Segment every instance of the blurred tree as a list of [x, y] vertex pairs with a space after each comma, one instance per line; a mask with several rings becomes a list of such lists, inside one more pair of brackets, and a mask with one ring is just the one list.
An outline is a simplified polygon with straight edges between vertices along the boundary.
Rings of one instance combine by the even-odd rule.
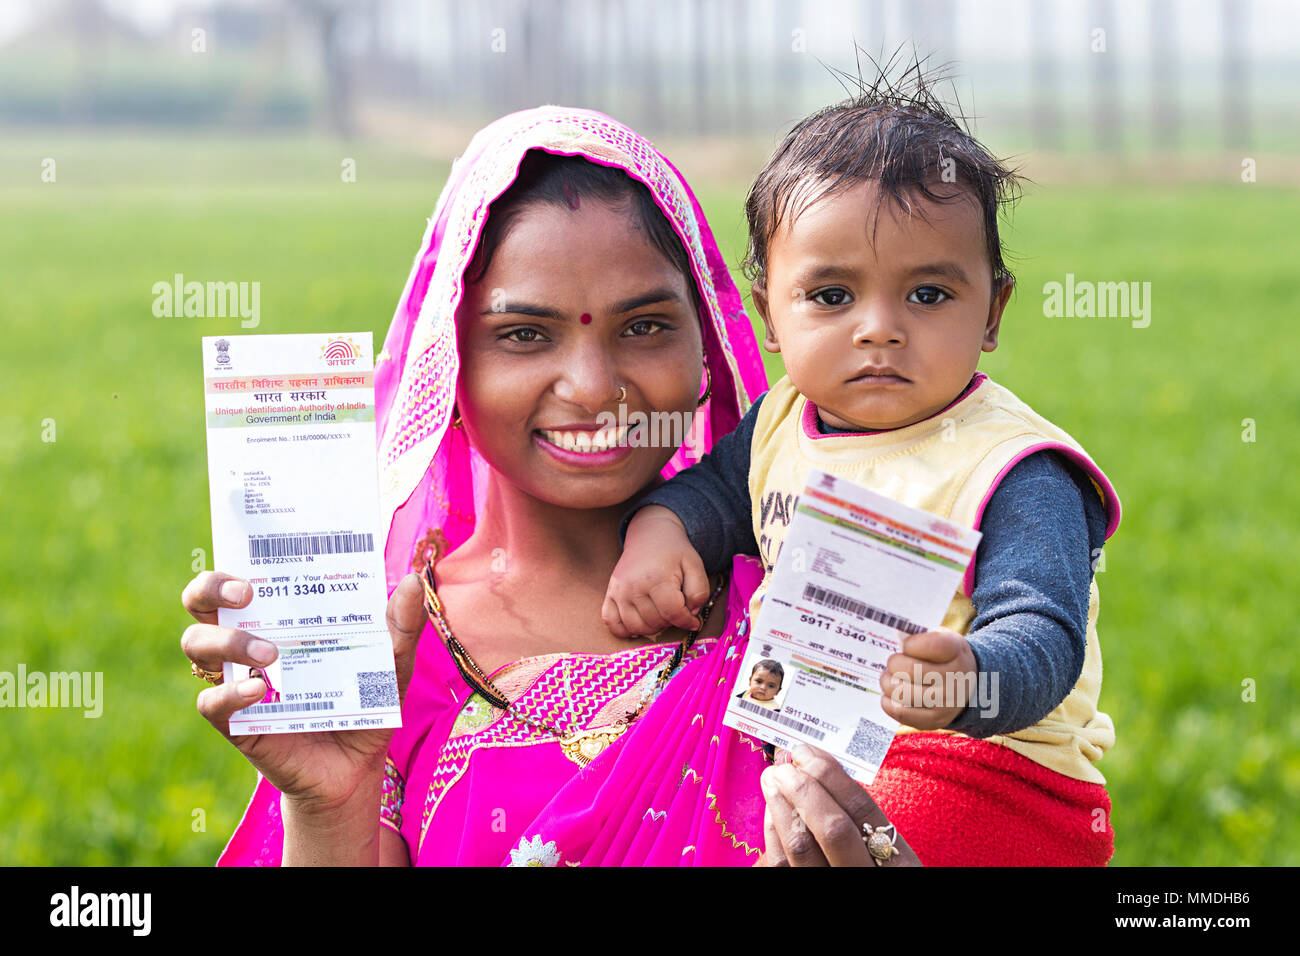
[[1149, 10], [1151, 121], [1153, 145], [1162, 150], [1176, 147], [1179, 135], [1177, 58], [1175, 50], [1176, 32], [1176, 18], [1171, 0], [1151, 0]]
[[77, 120], [86, 121], [94, 119], [95, 92], [105, 64], [108, 34], [107, 25], [108, 17], [100, 0], [66, 0], [61, 9], [57, 8], [50, 21], [52, 25], [60, 21], [69, 28], [74, 40], [76, 81], [73, 86], [73, 101], [69, 106], [69, 115]]
[[1249, 145], [1250, 123], [1247, 75], [1246, 30], [1247, 6], [1239, 0], [1220, 0], [1220, 33], [1222, 44], [1221, 91], [1221, 106], [1224, 144], [1229, 147], [1245, 147]]
[[1031, 141], [1037, 149], [1060, 150], [1062, 143], [1059, 103], [1060, 93], [1057, 72], [1058, 54], [1053, 50], [1052, 33], [1054, 18], [1052, 5], [1041, 2], [1029, 3], [1029, 25], [1031, 41], [1030, 61]]
[[1117, 56], [1112, 46], [1117, 37], [1111, 0], [1090, 0], [1088, 7], [1089, 15], [1089, 52], [1094, 138], [1095, 146], [1104, 152], [1115, 153], [1121, 146]]
[[351, 139], [355, 131], [354, 108], [348, 64], [341, 48], [339, 26], [351, 4], [348, 0], [292, 0], [296, 6], [313, 25], [320, 53], [322, 71], [326, 82], [326, 99], [330, 125], [342, 139]]
[[709, 92], [717, 93], [710, 87], [709, 64], [710, 57], [718, 55], [719, 49], [716, 36], [710, 31], [708, 22], [710, 9], [713, 5], [709, 0], [694, 0], [690, 5], [692, 14], [690, 31], [691, 83], [695, 95], [690, 97], [693, 114], [693, 128], [696, 133], [705, 133], [709, 128], [714, 97]]

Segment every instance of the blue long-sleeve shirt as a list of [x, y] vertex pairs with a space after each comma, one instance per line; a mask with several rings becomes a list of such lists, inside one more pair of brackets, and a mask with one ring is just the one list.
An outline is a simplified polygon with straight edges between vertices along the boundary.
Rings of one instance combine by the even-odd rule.
[[[997, 714], [983, 714], [974, 700], [946, 728], [975, 737], [1012, 733], [1037, 723], [1065, 699], [1083, 671], [1093, 554], [1104, 545], [1106, 520], [1103, 503], [1086, 475], [1058, 454], [1045, 450], [1023, 458], [1002, 479], [987, 504], [979, 526], [983, 535], [976, 554], [972, 601], [976, 614], [967, 636], [982, 679], [997, 673]], [[750, 448], [761, 396], [733, 432], [719, 439], [701, 461], [639, 500], [623, 521], [623, 531], [635, 510], [650, 504], [666, 506], [682, 520], [690, 540], [710, 574], [726, 568], [735, 554], [758, 555], [748, 485]], [[824, 433], [839, 431], [819, 422]]]

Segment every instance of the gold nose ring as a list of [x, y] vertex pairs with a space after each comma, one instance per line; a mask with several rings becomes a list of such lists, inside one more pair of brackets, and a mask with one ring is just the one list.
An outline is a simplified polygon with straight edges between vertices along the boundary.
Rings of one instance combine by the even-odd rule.
[[619, 393], [615, 401], [621, 404], [621, 403], [625, 402], [627, 397], [627, 390], [625, 385], [619, 385]]

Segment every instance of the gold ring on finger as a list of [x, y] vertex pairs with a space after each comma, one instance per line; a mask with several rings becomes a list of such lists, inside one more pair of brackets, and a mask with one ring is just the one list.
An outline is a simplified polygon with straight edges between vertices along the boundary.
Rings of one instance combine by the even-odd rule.
[[222, 683], [223, 675], [222, 671], [208, 671], [200, 668], [196, 662], [192, 662], [191, 669], [193, 675], [215, 685]]
[[897, 832], [894, 826], [890, 824], [873, 828], [870, 823], [864, 823], [862, 827], [864, 834], [863, 839], [867, 849], [877, 866], [889, 861], [900, 852], [895, 845], [897, 838]]

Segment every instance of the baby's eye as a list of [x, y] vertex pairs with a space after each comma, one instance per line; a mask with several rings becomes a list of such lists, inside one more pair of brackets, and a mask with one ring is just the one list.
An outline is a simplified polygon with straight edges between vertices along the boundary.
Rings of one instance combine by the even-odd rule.
[[924, 305], [936, 305], [951, 297], [940, 288], [933, 286], [922, 286], [914, 290], [909, 297], [908, 301]]
[[842, 288], [836, 287], [832, 287], [821, 291], [811, 296], [810, 299], [823, 305], [831, 307], [841, 306], [851, 301], [851, 297], [847, 291]]

